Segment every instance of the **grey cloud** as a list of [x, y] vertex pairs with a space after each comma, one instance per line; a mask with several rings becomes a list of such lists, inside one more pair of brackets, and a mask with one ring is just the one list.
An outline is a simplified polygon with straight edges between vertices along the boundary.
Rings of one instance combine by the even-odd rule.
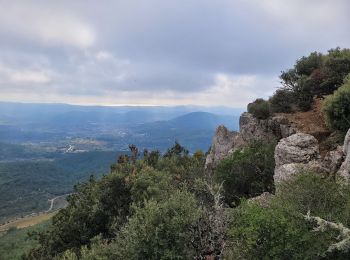
[[[80, 101], [84, 95], [97, 100], [104, 100], [109, 95], [114, 95], [118, 103], [118, 97], [133, 97], [137, 100], [164, 103], [153, 98], [172, 99], [176, 102], [188, 102], [185, 96], [194, 96], [199, 92], [203, 92], [202, 102], [208, 104], [213, 91], [222, 91], [213, 102], [213, 106], [224, 100], [229, 104], [229, 94], [240, 98], [234, 102], [247, 102], [258, 94], [267, 96], [278, 84], [277, 76], [280, 70], [290, 67], [297, 58], [314, 50], [323, 51], [337, 46], [350, 47], [350, 22], [347, 13], [350, 8], [350, 2], [343, 0], [326, 1], [276, 0], [267, 1], [253, 0], [249, 1], [241, 0], [165, 1], [161, 0], [129, 1], [82, 1], [27, 1], [28, 14], [16, 22], [10, 17], [0, 19], [0, 62], [16, 71], [30, 70], [33, 74], [24, 75], [29, 79], [37, 79], [38, 86], [32, 89], [33, 93], [39, 89], [46, 89], [60, 101], [68, 95]], [[227, 83], [227, 88], [234, 87], [234, 91], [216, 87], [218, 75], [226, 75], [227, 79], [233, 79], [234, 85]], [[0, 80], [0, 91], [14, 89], [18, 91], [24, 87], [12, 82], [3, 83]], [[236, 78], [244, 78], [248, 76], [255, 76], [258, 80], [249, 86], [237, 84]], [[43, 32], [42, 26], [35, 17], [45, 20], [51, 13], [54, 19]], [[20, 9], [21, 2], [12, 1], [10, 13]], [[3, 1], [0, 5], [0, 14], [7, 12], [7, 6]], [[51, 81], [40, 78], [40, 72], [46, 72]], [[254, 91], [258, 84], [262, 84], [258, 90]]]

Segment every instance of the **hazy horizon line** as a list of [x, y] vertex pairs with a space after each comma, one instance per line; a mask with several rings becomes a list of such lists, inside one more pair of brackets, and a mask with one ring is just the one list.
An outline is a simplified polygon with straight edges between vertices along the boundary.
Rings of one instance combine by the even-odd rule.
[[241, 109], [245, 109], [244, 107], [236, 106], [229, 106], [221, 105], [223, 106], [213, 105], [214, 106], [206, 105], [185, 104], [177, 105], [168, 105], [146, 104], [112, 104], [90, 103], [76, 103], [54, 102], [37, 102], [15, 101], [4, 101], [0, 100], [0, 103], [21, 104], [43, 105], [63, 105], [76, 106], [97, 107], [170, 107], [199, 107], [216, 108], [220, 108]]

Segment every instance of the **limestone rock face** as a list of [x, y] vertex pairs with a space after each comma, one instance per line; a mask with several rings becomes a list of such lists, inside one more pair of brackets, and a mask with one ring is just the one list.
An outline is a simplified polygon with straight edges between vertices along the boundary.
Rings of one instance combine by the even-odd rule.
[[335, 150], [328, 152], [325, 157], [323, 162], [323, 166], [326, 168], [329, 173], [333, 174], [337, 172], [341, 166], [343, 161], [344, 161], [344, 155], [343, 148], [342, 146], [338, 146]]
[[321, 162], [316, 160], [313, 160], [307, 163], [293, 163], [285, 164], [275, 168], [274, 176], [274, 180], [275, 184], [280, 183], [286, 181], [290, 179], [294, 176], [302, 172], [306, 172], [310, 171], [315, 172], [322, 174], [327, 174], [328, 170], [324, 167], [323, 166]]
[[319, 147], [317, 139], [311, 135], [302, 133], [298, 133], [290, 136], [281, 140], [277, 145], [275, 151], [275, 159], [276, 167], [286, 164], [293, 163], [303, 163], [305, 164], [311, 161], [319, 158]]
[[282, 116], [277, 116], [264, 120], [257, 119], [251, 113], [243, 113], [240, 118], [240, 132], [232, 132], [223, 126], [219, 126], [212, 141], [211, 149], [206, 159], [206, 168], [209, 169], [215, 167], [219, 161], [226, 157], [230, 153], [245, 146], [248, 143], [253, 140], [267, 141], [279, 140], [296, 132], [296, 128], [289, 123], [288, 119]]
[[223, 159], [231, 152], [238, 149], [239, 148], [243, 147], [245, 143], [244, 142], [241, 137], [240, 133], [236, 132], [232, 132], [228, 130], [225, 126], [221, 125], [216, 129], [216, 131], [214, 137], [212, 141], [212, 145], [209, 153], [206, 159], [206, 168], [209, 168], [215, 166], [219, 161]]
[[257, 119], [251, 114], [246, 112], [241, 115], [240, 120], [240, 132], [244, 141], [257, 140], [269, 141], [276, 140], [289, 136], [296, 132], [296, 128], [289, 123], [288, 119], [282, 116], [277, 116], [264, 120]]
[[275, 161], [276, 165], [274, 174], [274, 178], [275, 184], [288, 180], [293, 176], [303, 171], [309, 171], [326, 172], [328, 171], [324, 168], [319, 160], [319, 147], [318, 142], [312, 135], [301, 133], [297, 133], [281, 140], [278, 144], [275, 149]]
[[275, 184], [278, 183], [288, 180], [295, 175], [300, 172], [304, 170], [304, 164], [298, 163], [288, 163], [290, 164], [285, 164], [275, 168], [274, 175], [274, 180]]
[[349, 129], [346, 136], [344, 141], [343, 152], [345, 157], [344, 161], [341, 166], [338, 172], [339, 175], [345, 178], [346, 182], [350, 180], [350, 129]]

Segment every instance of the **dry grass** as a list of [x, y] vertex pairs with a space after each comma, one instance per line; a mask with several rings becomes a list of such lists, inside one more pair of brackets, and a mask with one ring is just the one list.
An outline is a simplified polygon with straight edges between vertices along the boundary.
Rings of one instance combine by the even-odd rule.
[[281, 114], [287, 117], [290, 122], [295, 124], [298, 130], [298, 131], [312, 135], [319, 141], [320, 145], [320, 152], [322, 156], [326, 154], [328, 150], [328, 148], [322, 145], [330, 136], [332, 132], [328, 127], [325, 122], [323, 111], [323, 99], [317, 98], [315, 101], [311, 110], [306, 112], [297, 112], [289, 114], [285, 113]]
[[313, 135], [318, 139], [318, 135], [327, 134], [329, 135], [331, 131], [326, 125], [322, 107], [323, 107], [323, 99], [316, 99], [311, 110], [306, 112], [299, 112], [288, 114], [282, 114], [289, 119], [290, 122], [295, 123], [297, 127], [300, 132], [307, 133]]
[[33, 216], [29, 216], [15, 220], [0, 226], [0, 232], [3, 232], [7, 230], [12, 227], [21, 228], [23, 228], [35, 225], [39, 223], [49, 219], [53, 217], [57, 212], [52, 212], [48, 213], [42, 213], [38, 215]]

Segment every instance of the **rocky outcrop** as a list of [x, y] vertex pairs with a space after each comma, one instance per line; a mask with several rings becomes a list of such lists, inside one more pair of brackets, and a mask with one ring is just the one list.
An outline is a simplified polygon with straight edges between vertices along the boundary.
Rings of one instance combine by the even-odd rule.
[[281, 140], [277, 145], [275, 151], [275, 159], [276, 167], [286, 164], [293, 163], [307, 163], [311, 161], [319, 158], [319, 147], [318, 142], [312, 135], [301, 133], [297, 133]]
[[344, 155], [343, 148], [342, 146], [338, 146], [335, 150], [331, 151], [328, 152], [325, 156], [323, 162], [323, 167], [327, 169], [327, 171], [331, 174], [333, 174], [337, 172], [341, 166], [344, 160]]
[[253, 140], [270, 141], [274, 140], [275, 141], [295, 133], [296, 129], [284, 116], [277, 116], [264, 120], [259, 120], [249, 113], [243, 113], [240, 118], [240, 132], [232, 132], [222, 125], [218, 127], [212, 141], [212, 145], [206, 160], [206, 168], [209, 169], [215, 167], [218, 162], [235, 150], [242, 148], [248, 143]]
[[215, 166], [219, 161], [223, 159], [231, 152], [244, 146], [244, 142], [241, 137], [240, 133], [228, 130], [224, 125], [220, 125], [216, 130], [214, 137], [212, 141], [212, 145], [206, 159], [206, 168], [210, 168]]
[[277, 116], [264, 120], [260, 120], [256, 118], [250, 113], [243, 113], [240, 118], [240, 131], [243, 140], [247, 142], [251, 140], [262, 140], [266, 141], [279, 140], [283, 138], [287, 137], [296, 132], [296, 128], [289, 123], [288, 119], [282, 116]]
[[248, 199], [248, 203], [255, 203], [261, 206], [266, 208], [270, 206], [270, 202], [274, 195], [268, 192], [264, 192], [258, 196]]
[[343, 150], [344, 158], [345, 158], [338, 172], [339, 175], [343, 177], [346, 181], [349, 181], [350, 179], [350, 129], [349, 129], [345, 138], [344, 143]]
[[275, 184], [288, 180], [293, 176], [301, 172], [305, 171], [328, 172], [322, 165], [320, 160], [319, 149], [318, 141], [311, 135], [302, 133], [297, 133], [281, 140], [276, 147], [275, 152], [275, 164], [276, 162], [274, 177]]
[[320, 173], [320, 174], [325, 173], [328, 175], [342, 176], [341, 180], [350, 181], [350, 128], [344, 140], [344, 146], [339, 146], [334, 150], [327, 153], [323, 160], [320, 158], [318, 141], [311, 135], [302, 133], [295, 134], [281, 140], [276, 147], [275, 152], [275, 161], [276, 165], [275, 169], [274, 178], [275, 184], [288, 180], [293, 176], [301, 172], [310, 171]]
[[311, 172], [324, 173], [324, 174], [328, 173], [327, 169], [323, 167], [323, 166], [319, 161], [315, 160], [314, 160], [307, 163], [293, 163], [285, 164], [275, 168], [274, 176], [274, 180], [275, 184], [290, 180], [292, 177], [300, 173], [305, 172]]

